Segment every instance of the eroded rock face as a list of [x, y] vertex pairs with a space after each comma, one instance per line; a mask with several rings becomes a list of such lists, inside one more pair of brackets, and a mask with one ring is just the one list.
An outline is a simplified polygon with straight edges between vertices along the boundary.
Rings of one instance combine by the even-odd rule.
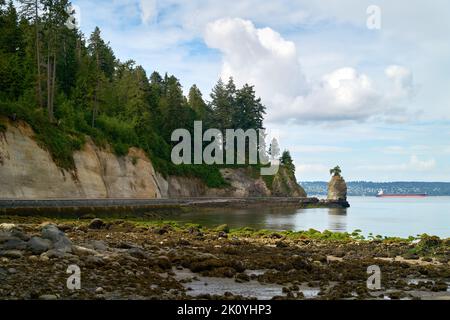
[[328, 185], [328, 200], [335, 200], [346, 201], [347, 199], [347, 186], [345, 180], [340, 176], [333, 176], [331, 180]]
[[162, 193], [157, 183], [156, 173], [151, 162], [142, 150], [132, 147], [126, 157], [118, 157], [109, 150], [104, 150], [97, 147], [92, 141], [88, 139], [82, 150], [75, 152], [73, 156], [76, 168], [75, 172], [69, 172], [57, 167], [48, 151], [40, 147], [33, 138], [34, 134], [31, 128], [23, 122], [19, 122], [14, 125], [8, 125], [8, 130], [0, 136], [0, 152], [2, 160], [0, 164], [0, 180], [2, 184], [0, 191], [0, 198], [25, 199], [70, 198], [162, 198]]
[[272, 185], [272, 195], [276, 196], [287, 197], [308, 197], [305, 191], [297, 182], [295, 176], [291, 175], [285, 168], [280, 168], [278, 173], [274, 178]]
[[262, 178], [258, 178], [256, 179], [251, 177], [251, 173], [247, 169], [243, 168], [237, 169], [227, 169], [229, 168], [220, 170], [223, 177], [231, 186], [222, 190], [217, 189], [213, 189], [209, 190], [209, 195], [217, 195], [221, 196], [221, 191], [225, 194], [222, 196], [235, 197], [244, 197], [267, 196], [271, 196], [271, 191], [267, 187]]
[[242, 168], [234, 169], [229, 168], [221, 170], [222, 175], [230, 186], [225, 188], [208, 188], [200, 178], [170, 176], [166, 178], [154, 170], [152, 163], [143, 150], [131, 147], [127, 156], [123, 157], [116, 156], [111, 150], [98, 148], [89, 137], [81, 150], [73, 153], [75, 170], [71, 172], [61, 169], [56, 165], [48, 151], [38, 145], [34, 138], [34, 133], [30, 126], [20, 121], [14, 123], [8, 122], [6, 131], [0, 135], [0, 180], [2, 184], [0, 191], [0, 198], [19, 199], [80, 198], [88, 199], [105, 198], [147, 198], [220, 197], [257, 197], [284, 196], [303, 197], [307, 195], [297, 183], [295, 177], [288, 174], [282, 168], [273, 180], [273, 184], [269, 187], [263, 178], [255, 176], [251, 169]]
[[8, 125], [8, 130], [0, 136], [0, 151], [3, 160], [0, 164], [0, 179], [2, 186], [0, 189], [0, 198], [28, 199], [45, 198], [70, 197], [74, 198], [84, 196], [81, 189], [73, 180], [71, 174], [58, 168], [47, 151], [43, 149], [37, 144], [33, 138], [34, 134], [30, 127], [23, 123], [18, 123], [17, 126]]

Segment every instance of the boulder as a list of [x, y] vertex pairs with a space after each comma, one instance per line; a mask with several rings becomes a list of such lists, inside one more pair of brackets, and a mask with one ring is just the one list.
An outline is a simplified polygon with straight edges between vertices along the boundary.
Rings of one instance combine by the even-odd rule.
[[14, 238], [11, 238], [4, 243], [3, 242], [2, 248], [5, 250], [25, 250], [27, 246], [27, 243], [24, 241], [18, 238], [12, 237]]
[[90, 229], [98, 230], [103, 228], [107, 225], [100, 219], [96, 218], [91, 221], [89, 225], [89, 229]]
[[345, 180], [339, 175], [334, 175], [328, 185], [328, 200], [342, 201], [346, 201], [347, 199], [347, 186]]
[[54, 225], [52, 224], [47, 224], [49, 225], [45, 225], [42, 229], [42, 238], [47, 239], [51, 241], [54, 249], [60, 251], [64, 253], [73, 251], [72, 250], [72, 244], [70, 240], [65, 236], [65, 234]]
[[41, 238], [39, 237], [32, 237], [29, 241], [27, 245], [28, 249], [34, 254], [40, 255], [41, 254], [51, 249], [52, 245], [52, 243], [50, 240]]

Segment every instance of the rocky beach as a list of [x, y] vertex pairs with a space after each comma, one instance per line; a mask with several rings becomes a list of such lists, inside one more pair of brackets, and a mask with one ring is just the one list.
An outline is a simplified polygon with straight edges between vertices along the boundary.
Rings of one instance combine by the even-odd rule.
[[[0, 219], [0, 299], [59, 299], [63, 300], [100, 299], [112, 300], [121, 299], [175, 299], [179, 300], [194, 299], [361, 299], [450, 299], [450, 240], [427, 236], [406, 239], [392, 238], [363, 238], [358, 231], [351, 233], [320, 232], [313, 230], [301, 232], [277, 232], [245, 228], [232, 230], [226, 225], [208, 229], [194, 224], [182, 226], [172, 222], [137, 220], [87, 219], [83, 220], [51, 219], [40, 217], [25, 217], [5, 216]], [[378, 266], [381, 271], [381, 289], [369, 290], [367, 284], [369, 266]], [[81, 286], [79, 290], [69, 290], [67, 284], [70, 275], [70, 266], [79, 267]]]

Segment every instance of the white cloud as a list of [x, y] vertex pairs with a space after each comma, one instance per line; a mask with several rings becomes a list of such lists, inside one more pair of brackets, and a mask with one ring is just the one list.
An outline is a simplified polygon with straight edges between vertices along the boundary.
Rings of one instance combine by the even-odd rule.
[[235, 18], [224, 18], [208, 24], [205, 33], [205, 42], [210, 47], [220, 50], [223, 55], [222, 78], [234, 77], [238, 85], [246, 83], [255, 85], [256, 93], [261, 96], [268, 109], [268, 121], [275, 121], [293, 120], [298, 122], [319, 121], [323, 122], [330, 121], [356, 120], [361, 121], [376, 117], [383, 119], [399, 121], [404, 120], [405, 114], [404, 110], [397, 105], [399, 99], [409, 97], [413, 88], [411, 72], [407, 68], [400, 66], [389, 66], [385, 71], [386, 77], [391, 83], [388, 90], [384, 91], [377, 87], [369, 76], [350, 67], [343, 67], [324, 75], [318, 83], [308, 83], [301, 67], [296, 46], [293, 42], [286, 40], [278, 33], [270, 28], [256, 28], [251, 21]]
[[141, 18], [142, 22], [146, 24], [153, 22], [154, 20], [157, 16], [157, 0], [140, 0]]
[[432, 158], [427, 160], [423, 160], [419, 159], [416, 155], [412, 155], [408, 163], [393, 164], [371, 165], [358, 166], [359, 171], [360, 170], [383, 171], [387, 172], [406, 171], [414, 172], [421, 171], [428, 171], [434, 169], [436, 166], [436, 160]]
[[302, 177], [303, 174], [319, 173], [320, 174], [327, 174], [330, 168], [326, 166], [321, 164], [298, 164], [300, 165], [296, 165], [296, 173], [298, 177]]
[[410, 70], [404, 67], [396, 65], [390, 65], [385, 71], [386, 76], [392, 81], [392, 90], [390, 93], [390, 98], [394, 99], [403, 98], [410, 98], [414, 90], [413, 78], [412, 74]]
[[302, 145], [300, 146], [294, 146], [289, 148], [289, 151], [293, 152], [304, 153], [314, 154], [315, 153], [336, 153], [351, 152], [352, 150], [351, 148], [323, 145]]
[[411, 158], [410, 163], [410, 167], [414, 169], [421, 170], [429, 170], [435, 168], [436, 164], [436, 163], [435, 159], [424, 160], [420, 160], [417, 156], [413, 155]]
[[282, 38], [280, 34], [269, 28], [257, 29], [252, 22], [247, 20], [226, 18], [217, 20], [207, 25], [205, 33], [205, 41], [208, 46], [220, 50], [223, 54], [223, 64], [221, 76], [226, 79], [232, 75], [240, 86], [246, 83], [255, 85], [257, 92], [265, 92], [279, 96], [292, 96], [306, 89], [306, 82], [302, 73], [295, 44]]

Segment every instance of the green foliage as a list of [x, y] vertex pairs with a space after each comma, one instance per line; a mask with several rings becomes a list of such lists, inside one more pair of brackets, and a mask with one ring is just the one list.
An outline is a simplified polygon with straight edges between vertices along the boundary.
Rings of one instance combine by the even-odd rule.
[[211, 188], [221, 188], [229, 186], [222, 176], [217, 166], [203, 165], [180, 165], [176, 166], [171, 163], [169, 165], [169, 174], [173, 175], [180, 176], [194, 177], [199, 178], [204, 181], [207, 186]]
[[337, 176], [341, 176], [342, 171], [340, 167], [341, 166], [337, 166], [332, 169], [330, 169], [330, 175], [337, 177]]
[[33, 109], [25, 108], [21, 102], [12, 103], [2, 102], [0, 105], [0, 113], [6, 116], [11, 116], [12, 114], [16, 114], [17, 118], [26, 121], [33, 129], [35, 133], [35, 138], [40, 145], [48, 150], [56, 164], [63, 168], [70, 169], [74, 169], [73, 152], [80, 149], [83, 145], [85, 141], [83, 135], [69, 131], [62, 126], [57, 125], [50, 122], [42, 109]]
[[293, 160], [289, 151], [287, 150], [285, 150], [282, 154], [280, 161], [281, 165], [285, 167], [288, 171], [291, 174], [295, 175], [295, 170], [296, 170]]
[[[211, 104], [206, 103], [200, 90], [194, 84], [185, 98], [179, 79], [172, 75], [161, 75], [154, 71], [148, 79], [144, 69], [131, 60], [123, 62], [117, 60], [111, 47], [102, 37], [98, 26], [87, 39], [79, 30], [70, 30], [63, 24], [67, 21], [69, 0], [19, 0], [17, 11], [12, 1], [7, 5], [0, 0], [0, 113], [6, 116], [17, 115], [17, 119], [26, 121], [34, 129], [38, 143], [48, 149], [56, 163], [62, 168], [72, 169], [74, 165], [72, 154], [83, 146], [86, 136], [90, 136], [99, 147], [111, 146], [116, 155], [126, 155], [130, 147], [141, 147], [149, 156], [156, 170], [164, 176], [177, 175], [201, 178], [209, 187], [220, 188], [228, 185], [219, 172], [220, 166], [194, 165], [174, 166], [171, 161], [171, 150], [174, 144], [171, 140], [172, 131], [183, 127], [192, 133], [194, 120], [203, 120], [205, 131], [211, 128], [226, 129], [262, 129], [265, 109], [252, 86], [246, 85], [238, 89], [231, 78], [225, 85], [220, 80], [211, 93]], [[4, 126], [0, 126], [0, 130], [5, 130]]]

